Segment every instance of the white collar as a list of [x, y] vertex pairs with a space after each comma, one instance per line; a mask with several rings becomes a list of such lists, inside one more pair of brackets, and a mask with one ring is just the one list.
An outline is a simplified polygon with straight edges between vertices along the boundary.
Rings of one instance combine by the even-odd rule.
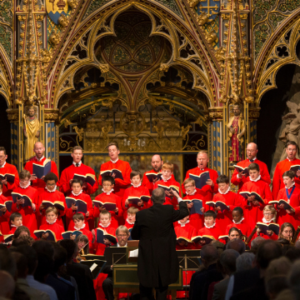
[[250, 181], [255, 182], [259, 181], [261, 179], [261, 175], [259, 175], [255, 180], [251, 179], [250, 175], [249, 177]]
[[110, 195], [114, 190], [115, 189], [111, 189], [109, 192], [105, 192], [102, 187], [103, 194], [104, 192], [106, 195]]
[[76, 228], [76, 226], [74, 224], [74, 229], [79, 230], [84, 229], [86, 225], [87, 224], [82, 224], [84, 225], [80, 228]]
[[119, 158], [117, 158], [114, 162], [112, 159], [110, 160], [114, 165], [117, 161], [118, 163]]
[[49, 222], [46, 218], [46, 222], [50, 225], [55, 224], [57, 220], [56, 218], [54, 222]]
[[39, 159], [36, 155], [35, 159], [36, 157], [36, 160], [40, 162], [40, 161], [44, 159], [44, 155]]
[[178, 219], [178, 224], [182, 227], [186, 227], [184, 226], [190, 222], [190, 220], [187, 220], [185, 223], [181, 223]]
[[[82, 163], [82, 162], [81, 160], [78, 164], [78, 167], [80, 167]], [[74, 164], [75, 168], [77, 163], [73, 161], [73, 166]]]
[[125, 246], [120, 246], [119, 243], [117, 243], [117, 247], [127, 247], [127, 242]]
[[288, 157], [286, 158], [290, 161], [288, 162], [293, 162], [291, 161], [295, 160], [295, 158], [293, 159], [289, 159]]
[[208, 229], [212, 228], [216, 225], [216, 221], [212, 226], [207, 226], [204, 222], [205, 227]]
[[263, 223], [269, 223], [274, 222], [274, 217], [269, 221], [266, 220], [264, 216], [262, 219]]
[[235, 220], [232, 220], [234, 224], [241, 224], [244, 219], [244, 216], [240, 221], [236, 222]]
[[4, 168], [5, 164], [6, 166], [6, 160], [1, 167], [0, 165], [0, 168]]
[[0, 194], [1, 197], [2, 193], [2, 191]]
[[135, 224], [135, 222], [130, 222], [128, 219], [127, 217], [126, 222], [131, 225]]
[[143, 184], [140, 182], [141, 183], [136, 186], [133, 185], [133, 183], [130, 184], [135, 188], [137, 188], [141, 186]]
[[111, 222], [107, 223], [109, 224], [105, 226], [103, 225], [102, 224], [100, 221], [99, 225], [104, 228], [106, 228], [110, 226]]
[[220, 194], [224, 194], [224, 195], [228, 193], [230, 190], [230, 185], [227, 190], [225, 192], [221, 192], [219, 188], [218, 187], [218, 191]]
[[[250, 159], [253, 160], [254, 161], [258, 158], [254, 157], [256, 158]], [[247, 158], [249, 161], [251, 160], [249, 159]]]
[[295, 183], [294, 181], [290, 187], [285, 186], [286, 189], [288, 189], [292, 188], [295, 184]]
[[21, 226], [23, 226], [23, 224], [21, 224], [21, 225], [17, 227], [16, 225], [11, 224], [11, 227], [13, 227], [17, 228]]
[[197, 192], [196, 187], [192, 193], [190, 193], [186, 192], [187, 195], [193, 195]]
[[83, 191], [82, 189], [78, 194], [75, 194], [72, 190], [72, 194], [75, 196], [79, 196]]
[[47, 188], [47, 186], [45, 186], [45, 189], [50, 193], [54, 193], [56, 190], [57, 186], [55, 184], [55, 187], [52, 191]]
[[207, 166], [203, 168], [200, 168], [198, 165], [198, 168], [202, 171], [206, 170], [204, 169], [207, 168]]
[[30, 185], [31, 183], [29, 180], [29, 183], [24, 187], [23, 188], [19, 182], [19, 187], [23, 189], [27, 189]]
[[163, 175], [162, 177], [162, 179], [165, 183], [166, 182], [171, 179], [172, 176], [168, 177], [170, 178], [164, 179]]

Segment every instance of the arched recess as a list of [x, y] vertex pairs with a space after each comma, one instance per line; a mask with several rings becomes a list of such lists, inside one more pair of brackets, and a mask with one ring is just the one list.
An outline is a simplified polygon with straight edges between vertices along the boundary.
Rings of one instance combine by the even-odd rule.
[[11, 95], [12, 85], [12, 81], [13, 83], [12, 76], [11, 65], [0, 43], [0, 94], [2, 95], [6, 102], [8, 108], [11, 107], [12, 103]]

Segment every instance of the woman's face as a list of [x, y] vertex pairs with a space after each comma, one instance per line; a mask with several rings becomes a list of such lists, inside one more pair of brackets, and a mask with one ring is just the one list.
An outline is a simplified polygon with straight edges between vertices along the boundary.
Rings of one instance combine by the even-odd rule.
[[240, 233], [238, 231], [234, 230], [229, 234], [229, 239], [230, 241], [236, 239], [240, 239]]
[[290, 241], [293, 236], [293, 231], [291, 227], [285, 227], [283, 231], [282, 232], [282, 237], [285, 239]]
[[84, 241], [78, 241], [77, 246], [78, 244], [78, 249], [80, 250], [84, 247], [85, 243]]

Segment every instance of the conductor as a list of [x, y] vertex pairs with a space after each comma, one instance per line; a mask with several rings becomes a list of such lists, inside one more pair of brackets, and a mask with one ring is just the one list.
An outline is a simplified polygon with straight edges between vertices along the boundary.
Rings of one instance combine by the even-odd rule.
[[165, 192], [161, 187], [153, 190], [152, 196], [153, 206], [148, 209], [139, 211], [136, 215], [136, 221], [131, 233], [132, 239], [136, 240], [140, 240], [139, 245], [138, 268], [138, 276], [140, 283], [140, 297], [142, 300], [153, 299], [152, 290], [154, 287], [156, 290], [156, 300], [165, 300], [167, 295], [168, 285], [178, 280], [179, 266], [178, 260], [175, 248], [176, 244], [176, 237], [173, 225], [174, 222], [186, 217], [189, 213], [186, 203], [181, 201], [179, 204], [179, 210], [174, 210], [173, 206], [169, 205], [163, 205], [165, 198]]

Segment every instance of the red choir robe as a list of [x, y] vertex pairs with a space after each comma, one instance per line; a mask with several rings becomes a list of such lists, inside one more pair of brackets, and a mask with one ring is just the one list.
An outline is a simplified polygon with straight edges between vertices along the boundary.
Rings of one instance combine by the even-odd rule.
[[[197, 231], [204, 226], [204, 220], [203, 215], [202, 215], [195, 213], [194, 214], [190, 214], [189, 218], [190, 222], [191, 225], [195, 227]], [[194, 193], [184, 196], [183, 200], [196, 200], [194, 199], [201, 200], [202, 202], [202, 207], [206, 208], [205, 207], [206, 200], [204, 196], [197, 191], [201, 191], [195, 188]]]
[[[124, 220], [127, 216], [127, 212], [128, 208], [132, 207], [132, 206], [137, 208], [140, 210], [145, 209], [150, 207], [152, 202], [150, 198], [150, 194], [148, 189], [145, 187], [141, 185], [142, 186], [136, 187], [132, 186], [126, 189], [123, 196], [122, 201], [122, 206], [124, 218]], [[140, 206], [129, 203], [129, 204], [127, 207], [125, 204], [126, 200], [130, 197], [140, 197], [142, 196], [149, 196], [149, 198], [148, 202], [144, 202], [143, 206]]]
[[[170, 179], [166, 180], [162, 179], [154, 184], [154, 189], [158, 188], [159, 187], [167, 187], [174, 186], [178, 187], [178, 192], [179, 196], [181, 197], [181, 192], [180, 185], [171, 175]], [[164, 201], [163, 205], [173, 205], [174, 209], [178, 210], [178, 199], [174, 196], [169, 197], [169, 196], [166, 195], [165, 198], [165, 203]]]
[[[120, 221], [121, 222], [123, 218], [123, 216], [122, 201], [120, 197], [113, 193], [112, 192], [108, 193], [103, 192], [103, 193], [96, 196], [95, 199], [100, 201], [103, 203], [116, 203], [116, 207], [118, 208], [118, 213], [117, 213], [114, 211], [109, 211], [111, 214], [111, 222], [114, 227], [118, 227]], [[100, 214], [100, 212], [99, 208], [95, 205], [94, 206], [94, 210], [93, 214], [94, 218], [98, 218]]]
[[92, 194], [96, 192], [98, 188], [98, 184], [95, 172], [92, 168], [82, 163], [77, 167], [72, 163], [73, 164], [62, 171], [60, 179], [57, 185], [59, 186], [61, 192], [62, 192], [67, 195], [71, 193], [70, 180], [72, 180], [74, 176], [74, 174], [85, 175], [87, 174], [91, 174], [95, 175], [95, 182], [93, 186], [92, 186], [88, 183], [87, 182], [87, 187], [83, 189], [83, 192], [87, 194]]
[[[11, 225], [11, 229], [8, 234], [14, 234], [18, 227], [14, 226], [16, 225]], [[21, 224], [21, 226], [22, 226], [22, 225]]]
[[[26, 163], [24, 169], [29, 171], [31, 175], [32, 173], [33, 175], [33, 164], [43, 165], [43, 163], [46, 159], [45, 157], [39, 161], [36, 156], [29, 161]], [[32, 180], [31, 182], [31, 186], [36, 189], [44, 189], [46, 185], [44, 181], [44, 180], [37, 178], [36, 180]], [[51, 167], [50, 172], [54, 173], [57, 177], [58, 179], [59, 177], [57, 167], [55, 162], [53, 161], [51, 161]]]
[[[249, 166], [252, 163], [255, 163], [259, 165], [261, 178], [264, 181], [268, 184], [270, 184], [271, 183], [270, 176], [267, 166], [265, 163], [257, 159], [253, 159], [255, 160], [252, 162], [248, 159], [247, 159], [237, 163], [237, 165], [242, 167], [245, 168]], [[231, 178], [231, 183], [237, 186], [238, 186], [239, 190], [242, 188], [243, 184], [249, 181], [249, 176], [247, 177], [238, 178], [238, 172], [239, 171], [235, 170], [234, 171]]]
[[[286, 159], [277, 163], [274, 173], [273, 178], [273, 184], [272, 182], [273, 187], [272, 189], [273, 195], [273, 199], [277, 199], [278, 193], [280, 189], [284, 188], [283, 178], [282, 177], [284, 173], [285, 172], [291, 169], [289, 168], [294, 165], [300, 165], [300, 159], [295, 159], [292, 161], [290, 161], [287, 157]], [[296, 175], [295, 178], [295, 183], [298, 188], [300, 188], [300, 177], [299, 179]]]
[[116, 163], [114, 163], [111, 161], [109, 161], [101, 165], [100, 169], [99, 182], [99, 183], [102, 187], [102, 172], [115, 169], [120, 171], [122, 173], [123, 179], [123, 180], [119, 178], [115, 178], [115, 184], [114, 186], [115, 194], [122, 198], [126, 188], [131, 184], [130, 178], [131, 168], [129, 163], [125, 161], [118, 159]]
[[[277, 214], [277, 222], [280, 226], [284, 223], [287, 222], [291, 223], [296, 229], [300, 224], [300, 189], [296, 186], [290, 198], [289, 204], [295, 209], [295, 212], [291, 214], [287, 213], [285, 209], [280, 208]], [[277, 198], [277, 200], [284, 200], [288, 201], [287, 195], [286, 193], [286, 189], [285, 187], [281, 189], [280, 188]], [[292, 187], [288, 189], [288, 193], [290, 194], [292, 190], [293, 187]]]
[[219, 236], [223, 235], [224, 233], [224, 227], [222, 230], [216, 223], [212, 228], [208, 228], [205, 226], [198, 231], [197, 236], [202, 236], [207, 235], [205, 236], [210, 236], [214, 237], [215, 240], [218, 240]]
[[[162, 172], [160, 171], [156, 172], [156, 171], [152, 169], [153, 170], [148, 171], [144, 173], [142, 181], [142, 185], [146, 187], [149, 191], [152, 196], [152, 192], [154, 188], [154, 184], [158, 181], [160, 180], [157, 180], [153, 182], [152, 182], [148, 179], [147, 174], [151, 174], [152, 173], [157, 174]], [[174, 176], [174, 174], [171, 175], [173, 179], [175, 179]]]
[[[271, 236], [265, 234], [262, 232], [259, 233], [259, 235], [257, 235], [257, 230], [256, 232], [253, 236], [252, 240], [259, 236], [263, 238], [268, 240], [268, 239], [276, 241], [277, 239], [278, 241], [278, 234], [277, 236], [274, 232]], [[274, 222], [270, 221], [271, 222], [266, 221], [263, 217], [263, 219], [259, 221], [259, 222], [269, 225], [269, 224]]]
[[[0, 225], [1, 233], [4, 235], [8, 234], [10, 230], [10, 219], [11, 211], [10, 213], [7, 209], [5, 213], [1, 212], [0, 221]], [[8, 201], [8, 197], [7, 199], [1, 192], [0, 199], [0, 203], [3, 204], [7, 201]]]
[[[217, 178], [218, 178], [218, 174], [215, 170], [207, 168], [207, 167], [202, 170], [198, 167], [197, 167], [187, 171], [186, 176], [184, 181], [189, 178], [191, 178], [189, 176], [190, 174], [197, 175], [197, 176], [203, 173], [204, 172], [208, 171], [210, 176], [210, 179], [214, 182], [214, 186], [212, 187], [209, 185], [204, 185], [201, 190], [203, 192], [206, 199], [207, 200], [212, 200], [213, 196], [213, 193], [217, 193], [218, 191], [218, 186], [216, 182]], [[184, 195], [185, 193], [185, 191], [184, 184], [182, 184], [182, 188]]]
[[46, 189], [44, 189], [43, 192], [39, 193], [38, 198], [38, 200], [36, 210], [38, 224], [46, 224], [45, 210], [44, 208], [41, 212], [39, 208], [42, 204], [43, 200], [51, 201], [53, 204], [55, 201], [59, 201], [63, 203], [65, 208], [66, 209], [62, 210], [57, 209], [58, 213], [57, 223], [63, 227], [64, 227], [63, 221], [62, 221], [61, 217], [66, 214], [67, 210], [71, 210], [72, 209], [68, 209], [66, 204], [64, 194], [56, 190], [54, 192], [50, 192]]
[[[220, 201], [224, 203], [229, 207], [229, 210], [219, 211], [217, 212], [217, 216], [216, 221], [219, 227], [222, 228], [226, 228], [232, 221], [232, 210], [236, 207], [242, 207], [244, 203], [244, 199], [242, 196], [231, 191], [226, 192], [228, 193], [221, 194], [220, 192], [214, 195], [213, 200], [215, 202]], [[205, 211], [212, 210], [214, 210], [214, 207], [207, 205], [205, 207]]]
[[[175, 222], [174, 228], [175, 232], [177, 238], [182, 237], [191, 240], [193, 236], [195, 236], [197, 231], [193, 225], [188, 221], [184, 224], [183, 224], [178, 221], [179, 222]], [[195, 271], [183, 271], [183, 285], [185, 286], [190, 285], [191, 278]], [[195, 247], [193, 243], [189, 243], [188, 245], [182, 245], [182, 246], [177, 243], [176, 246], [176, 250], [195, 249]], [[184, 291], [177, 291], [177, 295], [176, 298], [183, 298], [188, 297], [188, 292]]]
[[134, 221], [133, 223], [128, 221], [128, 217], [125, 222], [124, 226], [128, 228], [126, 229], [130, 229], [133, 228], [134, 224]]
[[62, 226], [57, 222], [58, 220], [55, 223], [51, 224], [50, 224], [46, 222], [40, 226], [39, 230], [51, 230], [55, 235], [57, 241], [61, 240], [63, 239], [61, 234], [65, 231], [63, 226]]
[[75, 227], [75, 225], [73, 225], [73, 227], [68, 230], [71, 231], [77, 231], [75, 230], [82, 232], [83, 235], [87, 236], [87, 237], [89, 241], [89, 246], [90, 252], [93, 251], [93, 237], [92, 233], [87, 227], [87, 223], [85, 223], [83, 227], [79, 229]]
[[[27, 227], [29, 230], [32, 236], [35, 229], [36, 231], [38, 227], [37, 225], [36, 212], [36, 211], [33, 210], [31, 206], [29, 206], [23, 207], [23, 205], [19, 206], [18, 207], [16, 203], [13, 203], [11, 212], [13, 213], [16, 212], [20, 213], [22, 216], [22, 221], [23, 225]], [[25, 189], [19, 186], [15, 190], [14, 188], [14, 192], [22, 194], [27, 196], [31, 199], [33, 204], [35, 204], [37, 209], [37, 205], [38, 191], [34, 188], [30, 186], [29, 186]]]
[[[96, 255], [104, 255], [105, 249], [107, 247], [109, 247], [105, 244], [99, 243], [97, 243], [97, 231], [95, 228], [95, 238], [94, 247]], [[115, 227], [110, 223], [107, 227], [103, 227], [100, 222], [98, 225], [98, 228], [100, 228], [106, 231], [107, 233], [112, 235], [116, 237], [116, 231], [117, 227]]]
[[3, 195], [9, 199], [12, 199], [11, 194], [11, 193], [15, 188], [19, 186], [19, 177], [18, 172], [15, 166], [6, 162], [4, 166], [0, 168], [0, 174], [4, 175], [5, 174], [11, 174], [15, 175], [15, 178], [14, 183], [7, 182], [7, 185], [3, 185], [3, 192], [2, 190]]
[[228, 234], [229, 234], [230, 229], [235, 227], [235, 228], [239, 229], [242, 233], [244, 235], [247, 237], [249, 237], [253, 229], [250, 226], [244, 219], [243, 217], [242, 219], [239, 223], [235, 223], [233, 222], [228, 225], [227, 225], [225, 233]]
[[[79, 199], [83, 201], [87, 204], [87, 211], [89, 212], [89, 216], [87, 217], [85, 213], [81, 212], [80, 212], [85, 218], [87, 229], [89, 229], [89, 225], [88, 221], [94, 219], [93, 214], [94, 214], [94, 210], [93, 205], [91, 198], [88, 194], [83, 193], [83, 192], [76, 196], [71, 192], [68, 196], [75, 199]], [[71, 209], [67, 209], [66, 214], [66, 221], [68, 225], [68, 230], [73, 230], [74, 225], [73, 216], [78, 211], [74, 211]]]
[[240, 191], [240, 192], [244, 191], [255, 192], [260, 195], [264, 202], [264, 204], [260, 203], [259, 204], [254, 206], [251, 201], [249, 204], [248, 202], [245, 198], [243, 204], [244, 213], [244, 217], [251, 227], [254, 227], [258, 221], [260, 221], [263, 217], [263, 209], [266, 204], [271, 200], [272, 200], [272, 193], [271, 193], [269, 185], [261, 179], [255, 182], [253, 181], [249, 181], [244, 184]]

